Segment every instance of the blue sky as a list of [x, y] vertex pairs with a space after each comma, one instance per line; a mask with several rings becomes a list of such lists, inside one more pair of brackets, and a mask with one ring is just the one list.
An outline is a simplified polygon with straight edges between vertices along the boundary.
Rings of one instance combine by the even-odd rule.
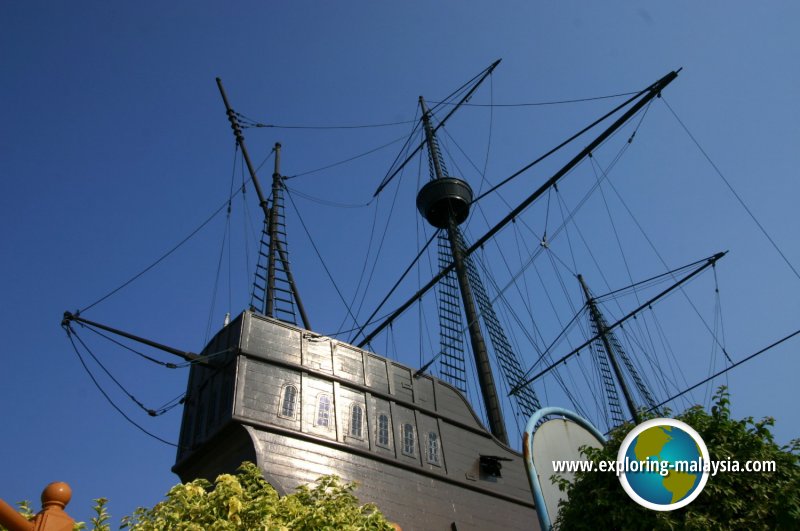
[[[299, 125], [378, 123], [413, 120], [419, 94], [436, 101], [499, 57], [504, 60], [474, 102], [516, 103], [580, 98], [638, 90], [673, 69], [685, 68], [664, 96], [793, 263], [800, 264], [796, 203], [800, 188], [795, 157], [800, 138], [798, 5], [792, 2], [749, 3], [739, 2], [505, 2], [498, 6], [480, 2], [230, 3], [4, 3], [0, 9], [0, 92], [3, 98], [0, 161], [5, 191], [2, 195], [2, 329], [5, 336], [0, 391], [4, 426], [2, 499], [37, 499], [43, 485], [58, 478], [74, 485], [73, 516], [88, 520], [90, 499], [106, 495], [116, 518], [157, 501], [178, 478], [169, 472], [175, 450], [139, 433], [112, 410], [89, 381], [58, 325], [62, 312], [86, 306], [147, 265], [192, 230], [225, 200], [230, 189], [233, 143], [213, 77], [222, 77], [235, 108], [266, 123]], [[718, 269], [727, 347], [734, 361], [797, 329], [799, 279], [782, 262], [663, 104], [653, 104], [616, 181], [672, 267], [724, 250], [731, 250]], [[84, 315], [191, 351], [203, 348], [225, 219], [220, 217], [161, 267]], [[489, 118], [493, 124], [488, 172], [496, 183], [607, 108], [606, 102], [519, 110], [466, 108], [448, 129], [477, 161], [485, 161]], [[776, 437], [781, 443], [798, 436], [795, 386], [798, 363], [796, 339], [729, 374], [735, 416], [776, 417]], [[247, 131], [253, 158], [262, 161], [275, 141], [284, 142], [283, 173], [290, 176], [340, 160], [393, 140], [408, 131], [402, 127], [343, 133], [279, 130]], [[345, 293], [355, 290], [364, 258], [363, 227], [372, 221], [373, 209], [331, 209], [297, 199], [304, 219]], [[333, 171], [299, 177], [289, 185], [300, 192], [340, 202], [366, 203], [395, 155], [396, 146]], [[337, 331], [345, 314], [295, 220], [289, 231], [298, 277], [316, 330]], [[142, 365], [96, 343], [98, 355], [148, 404], [162, 403], [183, 391], [186, 374]], [[391, 239], [364, 310], [370, 309], [416, 251], [413, 175], [398, 190], [394, 228], [411, 227], [408, 238]], [[215, 328], [226, 311], [239, 312], [247, 303], [246, 266], [226, 267], [221, 285], [234, 287], [220, 290], [212, 316]], [[177, 440], [180, 411], [149, 420], [117, 393], [114, 398], [138, 421], [167, 440]], [[664, 318], [677, 336], [698, 345], [700, 371], [687, 368], [689, 383], [707, 375], [710, 337], [683, 332], [672, 316], [686, 310], [675, 309]], [[523, 179], [508, 195], [512, 201], [548, 176], [546, 168]], [[645, 247], [628, 219], [619, 229], [634, 247]], [[642, 273], [659, 273], [652, 256], [640, 264]], [[700, 292], [698, 304], [706, 314], [712, 302]], [[605, 291], [596, 276], [586, 273], [598, 293]], [[380, 203], [384, 216], [392, 199], [387, 194]], [[250, 190], [250, 214], [258, 207]], [[498, 205], [486, 215], [498, 220]], [[416, 351], [404, 360], [416, 364]], [[241, 235], [243, 222], [231, 223]]]

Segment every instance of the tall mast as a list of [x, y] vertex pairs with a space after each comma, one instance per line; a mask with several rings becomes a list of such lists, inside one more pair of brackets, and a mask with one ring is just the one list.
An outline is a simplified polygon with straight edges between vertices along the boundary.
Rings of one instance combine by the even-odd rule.
[[593, 297], [592, 297], [588, 287], [582, 275], [578, 274], [578, 278], [585, 296], [591, 319], [594, 323], [607, 356], [610, 362], [616, 378], [621, 389], [631, 416], [636, 424], [640, 424], [641, 420], [631, 393], [621, 371], [615, 352], [611, 345], [609, 338], [609, 331]]
[[488, 419], [490, 430], [494, 436], [504, 444], [508, 444], [508, 438], [486, 346], [480, 326], [479, 318], [465, 263], [465, 257], [457, 226], [466, 219], [473, 193], [465, 181], [444, 175], [440, 153], [433, 128], [430, 122], [430, 114], [423, 99], [420, 95], [419, 102], [423, 114], [422, 118], [430, 160], [434, 171], [435, 179], [426, 184], [420, 191], [417, 197], [417, 205], [420, 211], [433, 226], [447, 231], [465, 314], [480, 387]]
[[266, 302], [266, 315], [270, 317], [274, 317], [275, 285], [275, 258], [277, 243], [277, 232], [278, 218], [277, 201], [280, 190], [280, 157], [281, 143], [276, 143], [274, 147], [274, 170], [272, 178], [272, 191], [273, 205], [269, 212], [269, 219], [268, 226], [270, 238], [269, 243], [269, 248]]
[[[504, 227], [515, 219], [521, 212], [553, 186], [618, 129], [627, 122], [649, 102], [660, 94], [662, 90], [677, 77], [679, 70], [671, 72], [629, 100], [626, 104], [641, 98], [557, 172], [468, 248], [464, 251], [466, 256], [480, 248]], [[391, 313], [356, 345], [362, 347], [367, 344], [378, 334], [426, 293], [430, 289], [454, 268], [454, 263], [443, 269], [421, 288], [410, 298]], [[517, 175], [531, 166], [530, 164], [515, 174]], [[362, 326], [356, 337], [364, 331]], [[372, 316], [378, 314], [376, 309]], [[519, 389], [521, 385], [514, 388]]]
[[[268, 201], [264, 194], [257, 177], [256, 172], [247, 150], [243, 134], [235, 113], [230, 104], [220, 78], [216, 78], [217, 85], [226, 108], [226, 112], [237, 143], [242, 152], [243, 157], [259, 200], [259, 204], [264, 214], [264, 219], [267, 220], [270, 233], [270, 255], [268, 259], [273, 274], [268, 274], [268, 281], [267, 298], [272, 297], [274, 311], [274, 288], [275, 254], [279, 257], [283, 266], [292, 293], [305, 328], [310, 330], [310, 325], [295, 282], [289, 266], [288, 256], [285, 250], [276, 237], [277, 221], [272, 218], [277, 215], [276, 208], [278, 195], [273, 194], [273, 208], [268, 207]], [[279, 153], [276, 153], [276, 169], [273, 175], [273, 193], [276, 188], [281, 189], [281, 178], [279, 172]], [[276, 151], [280, 149], [280, 144], [276, 144]], [[272, 289], [269, 288], [270, 279], [272, 279]]]
[[[636, 308], [615, 322], [606, 326], [606, 331], [611, 331], [639, 313], [684, 284], [699, 274], [706, 269], [715, 265], [717, 261], [726, 255], [728, 251], [724, 251], [692, 264], [686, 267], [696, 266], [702, 264], [693, 271]], [[517, 393], [524, 387], [529, 385], [543, 376], [573, 356], [579, 353], [586, 347], [600, 337], [596, 335], [583, 343], [535, 374], [512, 388], [509, 395], [513, 395]], [[668, 274], [673, 273], [678, 270], [674, 270]]]

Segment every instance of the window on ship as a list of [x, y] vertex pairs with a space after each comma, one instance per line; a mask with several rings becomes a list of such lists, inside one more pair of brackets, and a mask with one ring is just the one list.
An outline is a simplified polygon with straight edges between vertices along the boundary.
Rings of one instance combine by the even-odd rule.
[[440, 446], [438, 434], [434, 432], [430, 432], [428, 435], [427, 443], [427, 461], [432, 464], [439, 465], [440, 463]]
[[403, 453], [411, 456], [415, 456], [415, 439], [414, 428], [411, 423], [404, 424], [402, 429], [403, 449]]
[[279, 416], [287, 418], [294, 419], [296, 414], [297, 396], [298, 395], [297, 388], [293, 385], [287, 385], [283, 387], [282, 396], [282, 401]]
[[363, 414], [363, 409], [361, 405], [357, 404], [353, 404], [351, 407], [350, 422], [350, 436], [357, 438], [362, 438]]
[[389, 448], [389, 418], [387, 414], [381, 413], [378, 418], [377, 433], [377, 444]]
[[317, 405], [316, 426], [330, 427], [331, 405], [331, 397], [327, 394], [320, 394], [318, 398]]

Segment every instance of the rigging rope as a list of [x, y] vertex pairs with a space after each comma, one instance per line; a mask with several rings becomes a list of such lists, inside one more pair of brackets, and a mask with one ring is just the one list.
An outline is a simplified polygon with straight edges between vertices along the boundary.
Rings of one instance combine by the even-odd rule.
[[[140, 431], [156, 440], [173, 447], [178, 448], [177, 444], [170, 442], [147, 430], [127, 415], [111, 398], [102, 387], [95, 377], [81, 354], [73, 338], [74, 330], [68, 325], [63, 327], [64, 328], [70, 343], [83, 368], [89, 376], [97, 389], [114, 409], [126, 420], [135, 426]], [[75, 336], [83, 345], [83, 341], [76, 334]], [[87, 352], [94, 357], [94, 355], [87, 348]], [[96, 357], [94, 361], [98, 361]]]
[[392, 122], [368, 124], [334, 125], [293, 125], [265, 124], [254, 120], [238, 112], [233, 112], [238, 118], [243, 129], [252, 128], [298, 129], [317, 130], [336, 130], [359, 129], [378, 128], [409, 124], [415, 122], [415, 120], [411, 120]]
[[350, 209], [365, 208], [374, 202], [371, 200], [365, 203], [356, 204], [354, 203], [347, 203], [332, 201], [302, 192], [295, 188], [291, 188], [285, 185], [284, 186], [285, 189], [290, 191], [299, 197], [318, 204], [335, 208]]
[[[169, 400], [156, 409], [150, 409], [145, 406], [121, 384], [99, 360], [71, 326], [67, 324], [62, 326], [82, 366], [98, 390], [115, 410], [126, 420], [147, 435], [163, 443], [177, 448], [179, 445], [166, 440], [152, 433], [133, 420], [116, 404], [102, 387], [87, 365], [74, 340], [75, 337], [86, 351], [109, 377], [127, 396], [150, 416], [154, 417], [161, 416], [187, 401], [188, 393], [183, 393]], [[208, 360], [232, 352], [231, 348], [198, 357], [198, 358], [188, 362], [172, 366], [146, 356], [115, 340], [99, 332], [89, 325], [81, 324], [81, 328], [87, 328], [108, 340], [126, 349], [136, 353], [151, 361], [173, 368], [183, 368], [195, 364], [204, 363]], [[218, 372], [220, 368], [218, 368], [202, 382], [201, 386]]]
[[[682, 365], [677, 362], [677, 357], [670, 341], [660, 321], [656, 318], [654, 310], [651, 307], [650, 311], [652, 315], [658, 338], [664, 352], [668, 354], [666, 358], [670, 366], [673, 375], [679, 375], [683, 388], [687, 388], [688, 384]], [[676, 380], [672, 382], [672, 386], [676, 389], [680, 388]], [[684, 399], [687, 408], [690, 404], [688, 400]]]
[[641, 281], [633, 283], [625, 287], [614, 290], [598, 296], [593, 297], [596, 302], [603, 302], [617, 297], [621, 294], [627, 294], [627, 292], [643, 286], [650, 287], [654, 286], [666, 280], [668, 276], [674, 279], [674, 275], [695, 267], [703, 263], [707, 262], [707, 259], [702, 259], [691, 263], [651, 277]]
[[[386, 241], [386, 237], [397, 200], [403, 176], [401, 172], [401, 174], [387, 217], [383, 232], [375, 254], [375, 258], [360, 301], [357, 309], [356, 310], [356, 315], [359, 315], [364, 304], [368, 292], [374, 276], [380, 254]], [[369, 250], [367, 256], [365, 257], [364, 268], [367, 266], [369, 255]], [[376, 220], [377, 218], [377, 208], [376, 210]], [[354, 325], [358, 324], [355, 320]], [[354, 302], [356, 296], [354, 294]], [[359, 284], [360, 286], [361, 281], [360, 279]]]
[[649, 410], [648, 412], [660, 407], [690, 391], [704, 384], [742, 364], [766, 352], [792, 338], [800, 334], [800, 328], [792, 333], [789, 334], [767, 346], [756, 352], [723, 369], [699, 382], [679, 393], [667, 399]]
[[431, 112], [435, 111], [440, 106], [445, 105], [445, 102], [450, 102], [458, 97], [470, 88], [472, 84], [482, 76], [489, 70], [493, 69], [495, 65], [500, 62], [498, 61], [494, 63], [480, 72], [472, 78], [453, 91], [441, 101], [436, 103], [431, 109]]
[[338, 286], [335, 281], [312, 237], [305, 223], [300, 214], [299, 210], [296, 205], [291, 194], [287, 191], [286, 197], [287, 195], [303, 228], [319, 260], [339, 297], [353, 320], [354, 323], [357, 324], [357, 320]]
[[722, 180], [762, 233], [798, 279], [800, 279], [800, 273], [789, 260], [782, 250], [767, 231], [728, 180], [688, 128], [664, 98], [661, 99], [686, 133]]
[[[348, 163], [376, 152], [392, 145], [408, 137], [404, 135], [386, 143], [362, 153], [352, 156], [334, 163], [328, 164], [324, 166], [314, 169], [298, 173], [291, 176], [284, 177], [284, 180], [292, 179], [298, 177], [307, 175], [318, 172]], [[373, 201], [371, 201], [366, 204], [368, 204]]]
[[722, 337], [722, 342], [721, 347], [723, 353], [730, 363], [732, 363], [732, 360], [729, 355], [726, 348], [726, 344], [724, 326], [724, 322], [722, 314], [722, 309], [718, 278], [717, 274], [716, 265], [712, 268], [714, 276], [715, 290], [716, 305], [718, 310], [719, 325]]
[[[418, 118], [420, 109], [415, 105], [414, 121], [414, 125], [411, 130], [407, 135], [405, 141], [387, 170], [379, 186], [373, 195], [373, 197], [378, 195], [380, 192], [397, 173], [403, 169], [404, 165], [410, 161], [412, 156], [407, 155], [411, 149], [413, 140], [422, 134], [422, 120]], [[422, 151], [422, 144], [419, 144], [415, 151]], [[400, 162], [402, 157], [406, 157], [404, 162]], [[398, 165], [400, 167], [395, 169]]]
[[[404, 173], [404, 167], [401, 172], [400, 176], [386, 221], [385, 225], [378, 248], [375, 254], [375, 258], [360, 301], [355, 315], [359, 315], [362, 309], [377, 266], [379, 257], [384, 244], [386, 240], [386, 236], [398, 196], [400, 190], [400, 186]], [[363, 274], [366, 269], [371, 251], [374, 233], [377, 223], [378, 210], [376, 201], [376, 208], [373, 220], [373, 224], [370, 233], [370, 237], [365, 256], [361, 274], [351, 304], [355, 302], [363, 280]], [[411, 145], [406, 141], [406, 155]], [[380, 308], [374, 311], [367, 320], [371, 319]], [[358, 326], [357, 322], [354, 318], [353, 322], [354, 326]], [[377, 196], [373, 196], [370, 202], [375, 201]], [[340, 326], [340, 328], [345, 324], [346, 318]], [[363, 329], [366, 324], [361, 327]], [[403, 277], [406, 276], [404, 272]], [[416, 112], [415, 117], [416, 120]]]
[[[666, 269], [669, 269], [668, 264], [644, 229], [611, 180], [607, 180], [609, 185], [622, 204], [658, 259]], [[683, 295], [708, 332], [715, 338], [714, 332], [691, 299], [681, 286], [680, 290]], [[723, 349], [725, 347], [720, 345]]]
[[[220, 213], [226, 207], [232, 196], [227, 199], [203, 222], [187, 236], [149, 265], [116, 288], [110, 291], [92, 303], [76, 312], [77, 315], [85, 312], [102, 302], [123, 289], [132, 283], [152, 269], [176, 251], [198, 233]], [[239, 194], [238, 189], [234, 196]]]
[[[337, 338], [338, 334], [344, 335], [352, 333], [361, 330], [361, 326], [355, 326], [349, 329], [339, 331], [325, 332], [320, 332], [319, 335], [322, 336]], [[386, 313], [376, 317], [370, 321], [364, 323], [363, 326], [365, 327], [382, 321], [388, 317], [391, 313]], [[352, 344], [352, 341], [346, 341], [347, 343]]]
[[73, 335], [86, 351], [109, 378], [138, 406], [151, 417], [159, 416], [168, 411], [169, 410], [155, 410], [147, 407], [123, 386], [119, 380], [113, 376], [109, 370], [105, 367], [77, 333], [68, 324], [67, 326], [69, 329], [68, 334], [71, 339]]
[[357, 328], [358, 332], [352, 338], [349, 342], [353, 344], [363, 332], [364, 329], [367, 325], [382, 321], [388, 314], [382, 317], [375, 319], [374, 318], [377, 313], [388, 300], [391, 295], [400, 284], [405, 277], [411, 270], [430, 245], [435, 239], [438, 234], [438, 230], [436, 230], [431, 237], [395, 283], [381, 302], [373, 312], [368, 319], [368, 322]]
[[[227, 205], [225, 225], [223, 230], [223, 234], [212, 293], [211, 303], [210, 305], [206, 331], [203, 343], [207, 343], [211, 332], [214, 311], [215, 309], [221, 271], [226, 245], [229, 239], [233, 197], [234, 184], [236, 168], [236, 156], [238, 153], [238, 142], [234, 155], [234, 161], [231, 176], [229, 199]], [[230, 301], [231, 294], [230, 263], [230, 245], [228, 245], [229, 254], [228, 267], [228, 289], [229, 301], [228, 310], [232, 305]]]
[[[594, 101], [621, 97], [639, 94], [641, 91], [634, 91], [601, 96], [562, 100], [537, 102], [519, 103], [497, 104], [493, 103], [489, 104], [465, 103], [462, 105], [473, 107], [487, 107], [491, 108], [500, 107], [521, 107], [546, 106], [576, 103]], [[443, 101], [430, 101], [433, 103], [444, 105], [455, 105], [454, 103]]]
[[84, 324], [84, 327], [107, 340], [137, 355], [146, 360], [169, 369], [173, 369], [180, 368], [180, 365], [175, 363], [165, 362], [152, 357], [145, 354], [97, 330], [94, 327]]
[[[251, 220], [251, 214], [247, 205], [246, 190], [246, 180], [244, 172], [244, 165], [242, 164], [241, 169], [242, 185], [241, 183], [242, 206], [244, 216], [242, 216], [242, 220], [243, 238], [245, 254], [245, 278], [249, 280], [249, 279], [253, 278], [250, 268], [251, 261], [250, 254], [250, 240], [249, 238], [251, 235], [253, 244], [257, 241]], [[248, 226], [250, 229], [250, 235], [248, 235]]]
[[[275, 153], [275, 149], [271, 148], [269, 153], [256, 168], [255, 171], [257, 173], [265, 163], [269, 161]], [[242, 167], [242, 173], [244, 177], [244, 164]], [[238, 149], [238, 141], [236, 145]]]
[[[358, 282], [350, 302], [351, 307], [354, 305], [360, 291], [364, 276], [368, 263], [377, 224], [377, 218], [379, 210], [378, 206], [379, 198], [375, 205], [374, 213], [365, 255], [361, 270], [358, 276]], [[338, 328], [339, 332], [343, 329], [349, 317], [345, 314]], [[356, 311], [356, 315], [360, 314], [361, 304]], [[357, 326], [357, 322], [354, 321], [352, 325]], [[365, 289], [365, 297], [366, 295], [366, 288]], [[340, 334], [337, 331], [337, 336]]]
[[[569, 226], [568, 224], [563, 228], [566, 235], [567, 243], [572, 263], [572, 270], [573, 274], [577, 275], [577, 261], [575, 255], [574, 247], [569, 232]], [[567, 218], [565, 214], [566, 203], [559, 191], [558, 187], [554, 185], [554, 188], [561, 217], [563, 224]], [[565, 266], [569, 271], [569, 266]]]
[[635, 96], [627, 100], [590, 124], [561, 143], [511, 175], [490, 189], [474, 198], [472, 202], [477, 202], [528, 170], [575, 140], [608, 118], [628, 105], [644, 92], [643, 90]]
[[133, 420], [118, 406], [114, 402], [101, 386], [87, 365], [77, 346], [74, 341], [70, 327], [66, 326], [65, 330], [72, 346], [82, 366], [87, 373], [94, 384], [110, 405], [126, 420], [142, 432], [151, 437], [163, 443], [173, 447], [178, 447], [178, 445], [160, 437], [149, 431]]
[[[488, 135], [487, 142], [486, 152], [483, 169], [481, 173], [481, 185], [479, 188], [478, 193], [480, 193], [488, 167], [492, 143], [492, 138], [494, 118], [494, 108], [491, 106], [489, 113]], [[493, 82], [493, 73], [489, 78], [489, 84], [490, 102], [494, 103]]]

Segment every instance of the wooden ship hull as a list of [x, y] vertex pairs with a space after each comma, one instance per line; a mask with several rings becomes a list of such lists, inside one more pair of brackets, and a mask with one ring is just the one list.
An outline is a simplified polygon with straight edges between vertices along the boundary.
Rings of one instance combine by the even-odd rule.
[[267, 480], [283, 494], [329, 473], [358, 483], [357, 495], [362, 502], [374, 502], [387, 517], [405, 529], [530, 529], [538, 524], [522, 455], [497, 440], [486, 430], [462, 394], [451, 385], [428, 375], [415, 375], [412, 369], [378, 355], [247, 310], [220, 331], [203, 352], [208, 363], [191, 367], [178, 452], [173, 470], [183, 481], [230, 472], [246, 459], [257, 463]]

